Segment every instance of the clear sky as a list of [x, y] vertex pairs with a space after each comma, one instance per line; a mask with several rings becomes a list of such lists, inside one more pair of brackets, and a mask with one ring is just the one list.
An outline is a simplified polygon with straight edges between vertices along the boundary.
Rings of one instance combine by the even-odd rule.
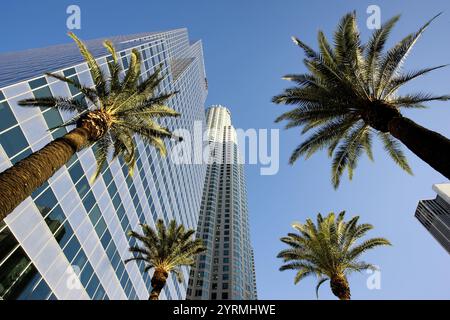
[[[2, 17], [0, 21], [2, 40], [1, 52], [12, 51], [69, 42], [66, 32], [66, 9], [69, 4], [78, 4], [81, 8], [82, 29], [76, 33], [82, 38], [88, 39], [106, 36], [188, 27], [191, 39], [202, 39], [209, 86], [208, 104], [223, 104], [231, 109], [234, 125], [239, 128], [282, 128], [272, 120], [288, 107], [271, 104], [271, 97], [290, 84], [280, 79], [283, 74], [305, 71], [302, 64], [303, 54], [289, 39], [292, 34], [315, 47], [317, 32], [320, 28], [330, 37], [342, 15], [356, 9], [364, 41], [370, 32], [365, 26], [367, 5], [379, 4], [383, 21], [401, 12], [402, 17], [391, 36], [389, 44], [416, 30], [426, 21], [442, 10], [445, 14], [432, 24], [409, 57], [405, 67], [411, 69], [450, 63], [450, 2], [445, 0], [411, 1], [334, 1], [242, 0], [78, 1], [9, 1], [2, 4]], [[397, 167], [386, 155], [378, 143], [374, 147], [375, 163], [363, 157], [351, 183], [345, 178], [336, 192], [330, 184], [331, 160], [322, 152], [306, 161], [302, 159], [293, 166], [287, 164], [291, 152], [302, 139], [297, 128], [280, 132], [280, 172], [273, 176], [260, 176], [258, 166], [247, 166], [249, 204], [251, 219], [252, 240], [255, 250], [258, 293], [260, 299], [315, 299], [315, 279], [308, 279], [296, 286], [293, 283], [294, 272], [279, 272], [280, 261], [275, 256], [284, 247], [278, 239], [291, 230], [290, 225], [293, 221], [302, 221], [321, 212], [347, 210], [348, 215], [361, 215], [361, 221], [374, 224], [375, 228], [369, 235], [386, 237], [393, 243], [393, 247], [374, 249], [364, 259], [381, 267], [381, 290], [369, 290], [366, 286], [367, 273], [350, 276], [353, 299], [450, 299], [450, 257], [419, 223], [413, 216], [419, 199], [435, 198], [431, 185], [447, 180], [404, 148], [415, 175], [410, 176]], [[450, 137], [450, 102], [431, 103], [428, 110], [409, 111], [405, 114], [422, 125]], [[404, 91], [427, 91], [450, 94], [450, 67], [433, 73], [409, 85]], [[321, 288], [321, 298], [333, 298], [327, 284]]]

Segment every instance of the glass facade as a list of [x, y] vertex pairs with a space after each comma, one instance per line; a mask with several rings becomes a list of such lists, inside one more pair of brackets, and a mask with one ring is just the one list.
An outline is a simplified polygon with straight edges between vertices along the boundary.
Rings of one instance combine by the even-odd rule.
[[418, 220], [428, 231], [442, 246], [450, 255], [450, 184], [438, 184], [433, 186], [433, 188], [437, 193], [436, 199], [424, 200], [419, 201], [415, 214], [415, 216]]
[[195, 267], [191, 271], [187, 295], [190, 300], [252, 300], [257, 298], [253, 251], [250, 240], [250, 234], [244, 166], [240, 160], [237, 142], [236, 132], [231, 123], [231, 115], [229, 110], [222, 106], [213, 106], [207, 110], [207, 123], [210, 158], [206, 174], [197, 232], [198, 236], [203, 239], [207, 248], [206, 252], [198, 257]]
[[[22, 203], [0, 225], [0, 299], [147, 299], [151, 288], [151, 274], [144, 272], [144, 264], [133, 262], [125, 265], [123, 261], [131, 256], [127, 249], [136, 241], [125, 236], [128, 229], [139, 230], [139, 223], [146, 223], [152, 226], [158, 217], [167, 221], [174, 219], [190, 228], [196, 228], [206, 166], [201, 164], [174, 164], [167, 158], [162, 158], [154, 148], [146, 145], [136, 137], [137, 159], [135, 173], [132, 178], [122, 160], [111, 161], [96, 182], [91, 184], [88, 179], [93, 175], [96, 165], [94, 155], [95, 145], [78, 153], [47, 182]], [[54, 139], [66, 134], [71, 127], [53, 129], [70, 118], [70, 114], [53, 109], [24, 108], [17, 105], [18, 101], [27, 98], [53, 95], [78, 98], [83, 104], [88, 102], [75, 87], [49, 77], [43, 76], [43, 72], [57, 72], [89, 86], [93, 83], [86, 64], [73, 43], [0, 56], [0, 171], [4, 170]], [[201, 41], [190, 43], [186, 28], [170, 31], [109, 38], [117, 48], [124, 70], [128, 67], [131, 50], [136, 47], [142, 56], [142, 81], [161, 64], [166, 78], [157, 90], [161, 93], [178, 90], [178, 94], [169, 100], [169, 105], [183, 115], [179, 118], [162, 119], [159, 123], [173, 130], [178, 128], [193, 131], [194, 121], [204, 121], [204, 107], [207, 91]], [[171, 277], [161, 295], [161, 299], [184, 299], [188, 281], [180, 284]], [[109, 57], [101, 44], [104, 38], [86, 42], [106, 74], [106, 62]], [[184, 268], [185, 278], [189, 276], [189, 270]], [[174, 142], [166, 141], [169, 150]]]

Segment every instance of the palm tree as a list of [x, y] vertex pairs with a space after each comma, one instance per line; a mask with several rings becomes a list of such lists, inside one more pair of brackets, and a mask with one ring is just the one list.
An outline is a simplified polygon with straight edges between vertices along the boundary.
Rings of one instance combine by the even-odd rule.
[[155, 90], [162, 80], [160, 69], [143, 81], [139, 82], [141, 63], [139, 52], [135, 49], [131, 52], [129, 69], [121, 81], [121, 69], [115, 49], [110, 41], [105, 41], [104, 45], [111, 55], [108, 64], [110, 77], [106, 76], [88, 49], [73, 33], [68, 33], [77, 44], [90, 69], [90, 73], [94, 82], [94, 87], [87, 87], [69, 78], [51, 72], [47, 75], [67, 83], [77, 88], [93, 106], [89, 107], [76, 98], [54, 97], [33, 98], [20, 101], [21, 106], [54, 108], [75, 113], [75, 117], [60, 126], [76, 125], [74, 129], [62, 137], [51, 142], [41, 149], [0, 174], [0, 222], [4, 219], [14, 208], [29, 196], [67, 162], [77, 152], [96, 143], [98, 147], [96, 151], [97, 170], [93, 177], [93, 181], [97, 178], [106, 162], [110, 151], [113, 150], [113, 159], [119, 156], [123, 157], [132, 175], [135, 162], [135, 143], [133, 137], [136, 133], [144, 142], [156, 147], [163, 156], [167, 153], [163, 138], [177, 138], [169, 130], [157, 124], [154, 119], [161, 117], [176, 117], [180, 114], [163, 104], [175, 93], [154, 94]]
[[144, 271], [147, 272], [152, 269], [155, 269], [151, 280], [152, 290], [148, 300], [158, 300], [161, 291], [164, 287], [168, 277], [171, 272], [175, 275], [180, 283], [183, 281], [183, 275], [180, 269], [181, 266], [191, 266], [195, 263], [194, 256], [206, 250], [201, 239], [192, 240], [191, 238], [194, 234], [195, 230], [190, 229], [186, 231], [183, 225], [177, 225], [175, 220], [171, 220], [167, 229], [160, 218], [156, 223], [156, 230], [145, 224], [141, 224], [143, 235], [133, 231], [128, 231], [128, 236], [133, 237], [140, 241], [143, 246], [133, 246], [128, 249], [133, 253], [135, 257], [125, 260], [125, 264], [131, 261], [144, 261], [146, 265]]
[[450, 140], [439, 134], [423, 127], [401, 115], [400, 108], [424, 108], [423, 103], [435, 100], [449, 100], [450, 96], [446, 95], [437, 96], [423, 93], [400, 95], [398, 89], [410, 81], [445, 66], [439, 66], [406, 73], [401, 72], [402, 65], [414, 45], [436, 16], [416, 32], [409, 35], [384, 53], [384, 47], [391, 30], [400, 17], [394, 17], [373, 33], [367, 44], [361, 44], [355, 13], [350, 13], [343, 17], [334, 35], [334, 46], [331, 46], [322, 32], [318, 33], [319, 52], [315, 51], [297, 38], [293, 37], [294, 43], [304, 50], [307, 58], [303, 61], [309, 73], [285, 75], [284, 79], [295, 82], [296, 86], [287, 89], [281, 94], [273, 98], [273, 102], [280, 104], [294, 104], [296, 108], [279, 116], [276, 121], [288, 120], [286, 128], [303, 126], [302, 134], [314, 129], [316, 131], [295, 149], [290, 158], [291, 165], [302, 155], [308, 158], [317, 151], [327, 147], [329, 157], [334, 156], [332, 163], [332, 183], [336, 189], [346, 168], [351, 179], [358, 160], [364, 150], [372, 160], [372, 140], [374, 132], [380, 138], [386, 151], [401, 168], [411, 174], [411, 170], [397, 140], [401, 141], [414, 153], [446, 177], [450, 179]]
[[329, 280], [331, 289], [334, 295], [342, 300], [350, 300], [350, 289], [347, 277], [351, 272], [359, 272], [369, 269], [376, 269], [373, 265], [358, 260], [361, 255], [368, 250], [378, 246], [390, 245], [389, 241], [383, 238], [373, 238], [356, 245], [355, 242], [374, 227], [370, 224], [358, 224], [359, 217], [357, 216], [345, 223], [344, 218], [345, 212], [340, 212], [336, 219], [334, 212], [324, 218], [319, 212], [316, 225], [308, 218], [305, 224], [294, 223], [293, 228], [300, 233], [288, 233], [287, 237], [280, 238], [282, 242], [288, 245], [289, 249], [282, 250], [277, 257], [282, 258], [285, 264], [279, 270], [297, 270], [294, 282], [296, 283], [308, 276], [318, 276], [316, 291], [317, 298], [319, 288], [323, 283]]

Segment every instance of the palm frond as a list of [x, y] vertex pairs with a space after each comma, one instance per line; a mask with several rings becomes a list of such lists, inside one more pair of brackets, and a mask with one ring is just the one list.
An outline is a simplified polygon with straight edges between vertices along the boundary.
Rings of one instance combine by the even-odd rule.
[[408, 173], [412, 175], [413, 173], [409, 165], [406, 157], [401, 149], [401, 146], [399, 142], [394, 138], [389, 135], [391, 134], [385, 133], [378, 133], [378, 135], [381, 139], [384, 145], [384, 149], [385, 149], [396, 164]]
[[42, 98], [32, 98], [20, 100], [17, 105], [23, 106], [32, 107], [55, 108], [62, 111], [75, 112], [84, 112], [88, 108], [77, 99], [60, 97], [44, 97]]
[[103, 169], [107, 161], [108, 154], [112, 144], [112, 140], [110, 134], [108, 133], [97, 142], [97, 146], [98, 146], [94, 153], [96, 159], [97, 167], [96, 165], [96, 170], [94, 174], [91, 178], [91, 183], [94, 183], [99, 176]]
[[70, 78], [53, 73], [45, 73], [47, 76], [52, 77], [66, 83], [71, 85], [77, 89], [81, 92], [94, 104], [96, 103], [97, 98], [97, 94], [96, 90], [85, 86], [74, 80]]
[[389, 84], [396, 73], [402, 66], [408, 54], [419, 38], [431, 23], [434, 20], [442, 14], [440, 13], [431, 19], [423, 26], [416, 32], [411, 34], [406, 37], [395, 46], [387, 52], [382, 62], [381, 61], [380, 71], [375, 87], [376, 97], [381, 98], [385, 89]]
[[117, 92], [120, 88], [120, 80], [119, 76], [121, 71], [121, 67], [119, 63], [118, 62], [117, 54], [115, 49], [111, 41], [107, 40], [103, 42], [103, 44], [110, 54], [111, 54], [112, 60], [107, 62], [110, 73], [110, 91], [113, 92]]
[[321, 285], [327, 281], [329, 281], [329, 278], [323, 278], [319, 279], [319, 280], [316, 286], [316, 298], [319, 299], [319, 290]]
[[86, 61], [88, 66], [90, 70], [91, 75], [95, 85], [97, 94], [101, 98], [105, 97], [107, 93], [106, 90], [106, 84], [104, 76], [102, 71], [94, 57], [83, 42], [73, 33], [69, 32], [68, 34], [76, 43], [82, 55]]

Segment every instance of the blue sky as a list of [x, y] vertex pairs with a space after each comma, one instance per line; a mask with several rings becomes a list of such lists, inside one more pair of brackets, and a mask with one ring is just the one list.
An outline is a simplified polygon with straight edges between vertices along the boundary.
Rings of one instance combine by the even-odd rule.
[[[69, 42], [66, 33], [66, 9], [69, 4], [79, 4], [82, 14], [82, 29], [76, 33], [82, 38], [88, 39], [106, 36], [187, 27], [192, 39], [202, 39], [209, 86], [208, 104], [223, 104], [231, 109], [235, 128], [282, 128], [272, 120], [288, 107], [271, 104], [271, 97], [290, 84], [280, 79], [283, 74], [305, 71], [302, 64], [303, 54], [290, 40], [290, 36], [295, 35], [315, 48], [317, 32], [320, 28], [330, 37], [342, 14], [356, 9], [364, 41], [370, 33], [365, 26], [367, 5], [379, 4], [383, 21], [401, 12], [402, 17], [391, 36], [389, 44], [416, 30], [427, 20], [440, 11], [445, 12], [427, 31], [409, 57], [405, 67], [411, 69], [450, 63], [450, 43], [447, 36], [450, 25], [450, 3], [446, 1], [324, 1], [226, 0], [105, 1], [73, 1], [11, 1], [2, 4], [2, 52], [19, 50]], [[287, 164], [291, 152], [302, 139], [297, 129], [280, 132], [280, 172], [273, 176], [260, 176], [258, 166], [247, 166], [249, 205], [251, 218], [252, 240], [255, 250], [258, 293], [260, 299], [315, 299], [315, 279], [308, 279], [296, 286], [293, 283], [294, 272], [279, 272], [280, 261], [274, 257], [283, 247], [278, 238], [291, 231], [290, 224], [294, 221], [302, 221], [321, 212], [347, 210], [349, 216], [360, 215], [361, 221], [374, 224], [375, 228], [369, 235], [387, 237], [395, 246], [388, 248], [378, 248], [366, 255], [364, 259], [381, 267], [381, 290], [368, 290], [366, 284], [367, 274], [356, 274], [350, 278], [353, 299], [450, 299], [449, 256], [413, 217], [418, 199], [435, 198], [431, 187], [433, 183], [445, 182], [445, 178], [404, 148], [415, 175], [409, 176], [396, 166], [386, 155], [378, 143], [374, 147], [375, 163], [363, 158], [351, 183], [345, 178], [336, 192], [330, 184], [330, 160], [321, 152], [307, 161], [302, 159], [293, 166]], [[409, 111], [404, 114], [420, 124], [450, 137], [450, 102], [431, 103], [428, 110]], [[436, 93], [450, 93], [450, 67], [436, 72], [409, 85], [404, 91], [428, 91]], [[321, 298], [332, 299], [328, 285], [321, 288]]]

